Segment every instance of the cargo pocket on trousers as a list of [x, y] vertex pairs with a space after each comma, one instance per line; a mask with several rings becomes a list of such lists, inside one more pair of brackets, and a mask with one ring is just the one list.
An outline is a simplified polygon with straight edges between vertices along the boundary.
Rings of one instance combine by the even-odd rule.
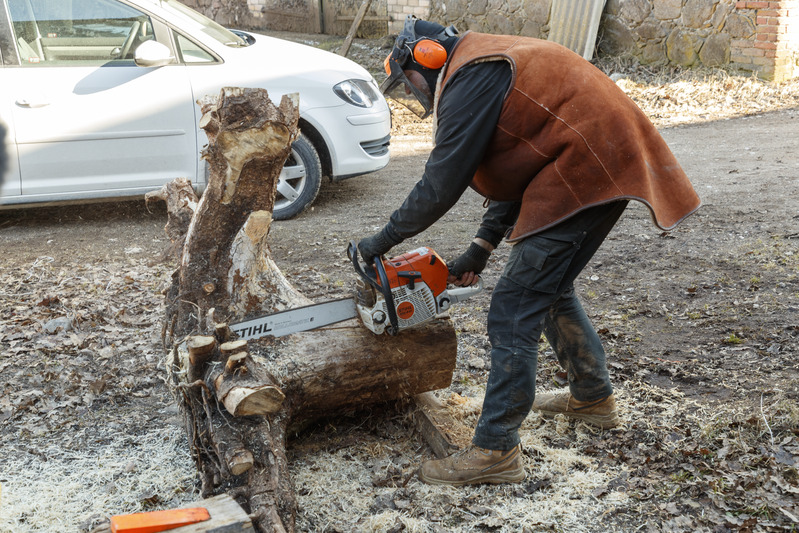
[[558, 289], [565, 274], [579, 246], [574, 243], [539, 238], [532, 241], [519, 243], [515, 246], [503, 275], [516, 284], [525, 288], [545, 293], [555, 293]]

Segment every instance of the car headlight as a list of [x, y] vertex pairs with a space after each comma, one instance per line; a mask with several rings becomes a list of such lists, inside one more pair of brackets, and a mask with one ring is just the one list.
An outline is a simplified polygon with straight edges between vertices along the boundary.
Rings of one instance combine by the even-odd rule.
[[339, 83], [332, 88], [336, 94], [346, 102], [359, 107], [368, 108], [372, 106], [374, 101], [378, 98], [378, 94], [373, 86], [366, 80], [351, 79]]

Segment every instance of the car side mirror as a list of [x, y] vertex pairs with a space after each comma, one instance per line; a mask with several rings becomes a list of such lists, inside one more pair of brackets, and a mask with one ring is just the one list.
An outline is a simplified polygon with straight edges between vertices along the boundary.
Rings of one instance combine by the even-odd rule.
[[150, 40], [144, 42], [135, 49], [134, 60], [136, 65], [142, 67], [158, 67], [170, 64], [174, 61], [175, 57], [171, 54], [171, 50], [165, 45], [154, 40]]

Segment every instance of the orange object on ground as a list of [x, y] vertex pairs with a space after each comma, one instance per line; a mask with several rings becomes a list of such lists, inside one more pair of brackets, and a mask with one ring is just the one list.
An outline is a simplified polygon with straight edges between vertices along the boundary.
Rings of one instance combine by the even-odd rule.
[[111, 533], [155, 533], [209, 520], [210, 516], [207, 508], [193, 508], [158, 511], [111, 516]]

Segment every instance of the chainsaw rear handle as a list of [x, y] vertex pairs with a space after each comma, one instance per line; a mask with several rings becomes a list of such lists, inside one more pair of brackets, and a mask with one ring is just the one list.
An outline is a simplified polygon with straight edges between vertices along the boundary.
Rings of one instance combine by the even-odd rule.
[[347, 251], [348, 256], [352, 262], [356, 273], [369, 284], [382, 294], [386, 303], [387, 313], [390, 321], [390, 325], [386, 326], [386, 331], [392, 336], [397, 334], [399, 330], [398, 318], [396, 312], [395, 305], [384, 264], [380, 256], [374, 256], [374, 264], [380, 281], [378, 284], [375, 279], [367, 274], [363, 269], [358, 258], [358, 250], [355, 241], [350, 241]]
[[467, 299], [483, 291], [484, 287], [482, 278], [478, 276], [478, 282], [474, 285], [463, 287], [450, 289], [446, 290], [451, 304], [458, 303]]

